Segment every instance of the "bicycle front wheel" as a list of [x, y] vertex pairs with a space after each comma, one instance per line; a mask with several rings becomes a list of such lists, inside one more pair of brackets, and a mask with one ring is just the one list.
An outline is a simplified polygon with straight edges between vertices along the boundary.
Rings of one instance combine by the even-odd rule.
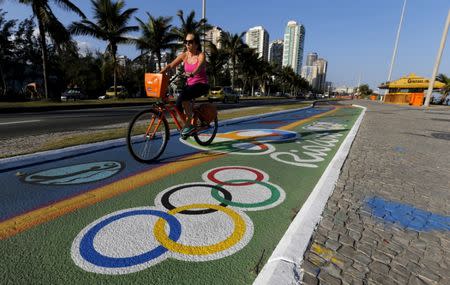
[[159, 158], [165, 149], [169, 138], [169, 126], [167, 121], [163, 114], [153, 109], [148, 109], [137, 114], [133, 119], [129, 125], [127, 135], [127, 143], [128, 149], [132, 156], [138, 161], [146, 163], [152, 162]]
[[213, 121], [208, 124], [201, 123], [197, 126], [196, 127], [198, 131], [193, 135], [195, 140], [199, 145], [206, 146], [210, 144], [211, 144], [215, 137], [218, 130], [218, 120], [216, 116]]

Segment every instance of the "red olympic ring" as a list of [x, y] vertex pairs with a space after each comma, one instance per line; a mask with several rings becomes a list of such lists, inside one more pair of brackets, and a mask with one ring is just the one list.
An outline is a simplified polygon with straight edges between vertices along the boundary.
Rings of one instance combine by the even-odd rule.
[[256, 175], [256, 181], [263, 181], [264, 177], [263, 173], [257, 171], [253, 169], [244, 167], [221, 167], [223, 168], [218, 168], [208, 173], [207, 178], [213, 182], [217, 184], [219, 184], [223, 186], [225, 185], [232, 186], [247, 186], [255, 184], [254, 182], [229, 183], [224, 181], [221, 181], [215, 178], [215, 175], [220, 171], [231, 169], [233, 170], [238, 169], [250, 171]]

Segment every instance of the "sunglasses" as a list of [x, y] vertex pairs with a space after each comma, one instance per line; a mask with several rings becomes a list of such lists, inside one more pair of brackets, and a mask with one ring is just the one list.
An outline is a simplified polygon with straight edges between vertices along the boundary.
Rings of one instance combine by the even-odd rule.
[[194, 40], [185, 40], [184, 43], [187, 44], [193, 44], [194, 42]]

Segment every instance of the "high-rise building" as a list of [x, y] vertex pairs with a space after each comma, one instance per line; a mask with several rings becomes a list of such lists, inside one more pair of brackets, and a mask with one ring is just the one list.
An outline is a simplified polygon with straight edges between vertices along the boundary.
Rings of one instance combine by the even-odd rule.
[[313, 63], [317, 60], [318, 56], [317, 53], [313, 52], [307, 55], [306, 66], [313, 66]]
[[297, 74], [301, 74], [301, 69], [303, 57], [303, 53], [305, 37], [305, 30], [304, 26], [294, 21], [289, 21], [287, 24], [284, 35], [283, 59], [282, 66], [290, 66]]
[[317, 89], [321, 91], [324, 91], [326, 87], [325, 88], [326, 81], [327, 65], [327, 61], [321, 57], [314, 62], [314, 66], [317, 66], [318, 70]]
[[120, 66], [125, 67], [129, 64], [130, 60], [127, 56], [123, 55], [118, 55], [117, 58], [117, 64]]
[[317, 89], [318, 83], [317, 85], [318, 77], [318, 67], [316, 66], [311, 66], [305, 65], [307, 66], [303, 66], [301, 70], [301, 77], [308, 81], [310, 85], [311, 85], [313, 89]]
[[283, 52], [283, 40], [276, 40], [272, 42], [271, 42], [269, 46], [269, 62], [273, 63], [277, 65], [282, 66]]
[[333, 87], [333, 83], [329, 81], [326, 81], [325, 84], [325, 88], [324, 92], [330, 93]]
[[261, 58], [267, 61], [268, 59], [269, 39], [269, 35], [267, 31], [261, 26], [257, 26], [257, 27], [250, 28], [247, 32], [245, 38], [245, 43], [251, 48], [255, 49], [258, 54], [260, 59]]
[[205, 37], [206, 41], [208, 41], [212, 43], [219, 49], [221, 48], [221, 40], [223, 32], [221, 28], [216, 26], [213, 27], [213, 28], [209, 30], [205, 33]]
[[306, 66], [302, 67], [302, 71], [301, 76], [310, 83], [313, 89], [323, 92], [323, 91], [327, 91], [326, 81], [327, 65], [327, 61], [322, 58], [318, 58], [317, 53], [313, 52], [308, 54], [306, 62]]

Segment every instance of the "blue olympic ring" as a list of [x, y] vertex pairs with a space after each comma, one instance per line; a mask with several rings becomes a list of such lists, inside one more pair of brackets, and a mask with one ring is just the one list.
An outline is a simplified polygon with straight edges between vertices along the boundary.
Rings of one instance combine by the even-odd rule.
[[94, 239], [96, 235], [102, 228], [115, 221], [129, 216], [138, 215], [152, 215], [157, 216], [166, 220], [170, 227], [170, 231], [169, 238], [174, 241], [178, 240], [181, 234], [181, 224], [174, 216], [161, 211], [153, 210], [136, 210], [128, 212], [122, 213], [108, 218], [102, 221], [93, 227], [85, 234], [80, 243], [80, 255], [87, 261], [98, 266], [110, 268], [116, 268], [132, 266], [144, 263], [158, 257], [168, 251], [166, 248], [161, 245], [145, 253], [136, 256], [121, 258], [117, 258], [105, 256], [96, 251], [93, 245]]

